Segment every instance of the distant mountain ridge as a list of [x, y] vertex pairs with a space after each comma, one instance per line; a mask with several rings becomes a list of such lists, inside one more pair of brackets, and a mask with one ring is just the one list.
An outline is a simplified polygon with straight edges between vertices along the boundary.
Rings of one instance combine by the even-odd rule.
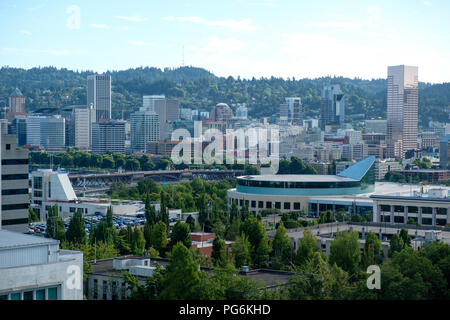
[[[226, 102], [235, 110], [235, 103], [247, 103], [250, 117], [275, 116], [279, 105], [288, 96], [300, 96], [304, 105], [306, 116], [318, 116], [320, 111], [320, 97], [323, 86], [327, 84], [339, 84], [346, 95], [346, 115], [364, 114], [366, 118], [386, 117], [386, 79], [365, 80], [356, 78], [352, 79], [341, 77], [325, 77], [313, 79], [252, 78], [248, 79], [218, 77], [204, 68], [186, 67], [161, 69], [152, 67], [141, 67], [118, 71], [108, 71], [104, 73], [111, 75], [113, 80], [113, 117], [127, 117], [142, 104], [142, 94], [164, 94], [168, 97], [179, 98], [183, 107], [209, 110], [218, 102]], [[47, 67], [28, 69], [1, 67], [0, 72], [0, 107], [6, 103], [11, 92], [18, 87], [26, 97], [27, 111], [49, 106], [58, 108], [72, 104], [84, 104], [86, 100], [86, 79], [88, 75], [96, 73], [91, 71], [75, 71], [63, 68]], [[449, 121], [450, 99], [450, 83], [430, 84], [419, 82], [419, 119], [422, 124], [427, 124], [429, 120], [440, 121]]]

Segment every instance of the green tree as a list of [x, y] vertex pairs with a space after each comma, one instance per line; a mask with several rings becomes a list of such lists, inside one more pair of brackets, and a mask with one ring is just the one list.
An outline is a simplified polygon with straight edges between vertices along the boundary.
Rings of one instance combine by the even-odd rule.
[[65, 240], [65, 235], [64, 222], [62, 218], [58, 215], [59, 209], [58, 211], [58, 207], [56, 204], [53, 207], [49, 207], [47, 221], [46, 237], [52, 238], [55, 239], [62, 241], [61, 242]]
[[143, 252], [145, 248], [145, 240], [144, 235], [140, 228], [136, 227], [133, 231], [132, 241], [131, 244], [131, 248], [134, 255], [143, 255]]
[[257, 220], [254, 216], [249, 216], [242, 225], [241, 228], [242, 232], [247, 236], [251, 246], [251, 259], [253, 263], [257, 266], [261, 266], [265, 264], [269, 256], [269, 249], [267, 236], [264, 228], [261, 222]]
[[221, 237], [216, 235], [216, 236], [213, 241], [213, 245], [211, 257], [215, 266], [225, 267], [228, 263], [228, 258], [227, 249], [225, 241], [220, 238]]
[[242, 236], [237, 236], [236, 240], [235, 241], [232, 245], [232, 253], [236, 267], [239, 268], [243, 266], [250, 266], [251, 262], [250, 247], [250, 243], [244, 233]]
[[330, 251], [329, 261], [331, 265], [335, 264], [340, 267], [351, 275], [355, 275], [361, 258], [360, 250], [360, 246], [358, 232], [356, 231], [348, 232], [350, 231], [344, 231], [342, 232], [338, 232], [335, 239], [331, 242]]
[[314, 254], [314, 253], [317, 249], [317, 240], [312, 234], [310, 230], [306, 229], [305, 229], [303, 233], [303, 237], [300, 241], [296, 254], [295, 258], [295, 262], [296, 266], [300, 267], [304, 265], [306, 263], [313, 258]]
[[164, 255], [167, 245], [167, 239], [166, 226], [163, 221], [159, 221], [153, 226], [150, 238], [151, 240], [150, 242], [152, 247], [157, 250], [160, 254], [162, 256]]
[[404, 243], [402, 239], [399, 235], [395, 234], [394, 234], [390, 241], [390, 244], [388, 252], [388, 257], [392, 257], [393, 256], [395, 252], [400, 252], [404, 247]]
[[381, 242], [376, 234], [372, 232], [369, 232], [366, 236], [364, 249], [363, 260], [364, 266], [366, 267], [370, 265], [376, 264], [381, 262], [382, 258], [382, 246]]
[[88, 240], [86, 235], [84, 218], [83, 216], [82, 209], [78, 209], [73, 215], [70, 221], [67, 232], [66, 233], [66, 240], [71, 243], [80, 244], [84, 243]]
[[192, 215], [189, 215], [186, 220], [185, 222], [190, 226], [190, 230], [195, 230], [195, 220]]
[[408, 230], [406, 228], [402, 228], [400, 231], [399, 235], [402, 240], [405, 247], [410, 247], [411, 245], [411, 238], [408, 233]]
[[272, 262], [274, 263], [274, 267], [277, 269], [284, 265], [288, 265], [291, 261], [291, 256], [290, 239], [282, 222], [280, 222], [275, 234], [274, 238], [272, 242]]
[[38, 218], [36, 213], [35, 212], [32, 208], [31, 205], [28, 209], [28, 222], [30, 223], [34, 222], [38, 222], [39, 220], [39, 218]]
[[178, 242], [182, 242], [186, 248], [190, 248], [192, 243], [190, 232], [190, 229], [189, 225], [183, 222], [177, 221], [174, 226], [172, 230], [170, 244], [171, 248], [172, 247]]
[[174, 300], [180, 300], [191, 299], [196, 295], [195, 291], [200, 281], [199, 270], [199, 266], [188, 249], [184, 246], [181, 241], [173, 245], [173, 249], [169, 258], [169, 262], [166, 268], [166, 273], [162, 283], [161, 299]]

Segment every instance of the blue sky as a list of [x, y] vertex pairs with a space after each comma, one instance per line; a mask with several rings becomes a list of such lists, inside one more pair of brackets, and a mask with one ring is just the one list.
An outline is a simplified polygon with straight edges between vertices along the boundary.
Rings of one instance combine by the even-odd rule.
[[365, 1], [242, 0], [212, 1], [197, 0], [95, 1], [32, 0], [28, 1], [0, 0], [0, 65], [27, 68], [49, 65], [77, 70], [93, 70], [99, 72], [143, 66], [166, 67], [181, 66], [184, 46], [184, 64], [205, 68], [220, 76], [240, 76], [244, 78], [277, 76], [281, 77], [312, 78], [330, 75], [366, 78], [385, 78], [388, 65], [406, 64], [419, 66], [419, 80], [427, 82], [450, 82], [450, 1], [427, 0]]

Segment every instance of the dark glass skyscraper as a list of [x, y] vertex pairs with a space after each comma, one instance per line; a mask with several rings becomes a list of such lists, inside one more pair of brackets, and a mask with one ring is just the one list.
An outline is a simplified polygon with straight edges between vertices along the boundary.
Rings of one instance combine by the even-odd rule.
[[341, 125], [344, 123], [345, 111], [344, 95], [341, 90], [339, 85], [329, 85], [324, 87], [322, 93], [321, 116], [321, 129], [325, 131], [325, 126], [330, 125]]

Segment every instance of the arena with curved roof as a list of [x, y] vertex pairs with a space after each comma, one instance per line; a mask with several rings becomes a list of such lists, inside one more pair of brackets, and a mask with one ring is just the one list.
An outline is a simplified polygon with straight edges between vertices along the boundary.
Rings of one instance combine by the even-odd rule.
[[375, 192], [374, 169], [375, 156], [370, 156], [349, 167], [337, 175], [299, 175], [295, 174], [283, 175], [258, 175], [242, 176], [237, 178], [236, 188], [228, 190], [228, 205], [231, 207], [233, 200], [239, 208], [245, 205], [253, 212], [257, 212], [266, 209], [276, 208], [282, 211], [307, 210], [308, 197], [327, 196], [337, 196], [354, 195]]

